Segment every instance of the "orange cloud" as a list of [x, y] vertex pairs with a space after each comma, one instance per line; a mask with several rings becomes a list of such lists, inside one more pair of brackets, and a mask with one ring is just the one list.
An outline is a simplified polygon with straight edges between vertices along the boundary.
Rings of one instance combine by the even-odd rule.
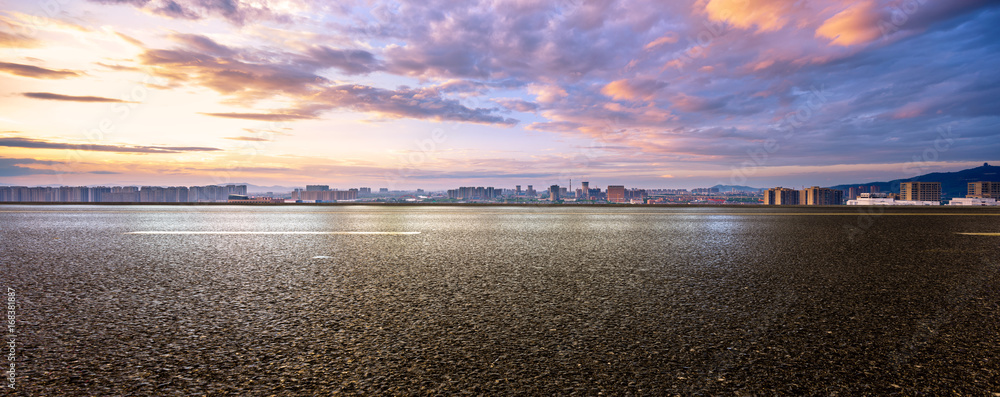
[[710, 20], [720, 22], [727, 22], [736, 27], [746, 29], [756, 26], [758, 31], [770, 31], [779, 30], [787, 24], [789, 16], [796, 1], [792, 0], [701, 0], [694, 6], [703, 9]]
[[666, 86], [666, 83], [658, 81], [645, 79], [630, 80], [626, 79], [620, 79], [607, 84], [601, 89], [601, 93], [611, 97], [616, 100], [651, 100], [655, 98], [658, 91], [662, 88]]
[[643, 49], [648, 50], [666, 44], [672, 44], [678, 42], [678, 34], [671, 32], [645, 45]]
[[629, 85], [627, 80], [623, 79], [621, 80], [614, 81], [604, 86], [601, 91], [602, 94], [610, 96], [614, 99], [621, 99], [630, 100], [636, 98], [636, 94]]
[[661, 69], [661, 71], [664, 71], [671, 68], [675, 68], [679, 70], [682, 70], [684, 65], [684, 61], [679, 58], [677, 58], [665, 63]]
[[528, 86], [528, 90], [536, 96], [536, 100], [540, 103], [552, 103], [568, 96], [568, 93], [560, 87], [552, 85], [543, 85], [533, 84]]
[[815, 36], [827, 38], [832, 40], [831, 45], [847, 46], [869, 42], [878, 38], [881, 33], [878, 27], [880, 15], [873, 1], [865, 1], [857, 4], [835, 15], [824, 22], [816, 31]]
[[30, 48], [39, 46], [41, 44], [38, 40], [22, 34], [13, 34], [0, 31], [0, 48]]
[[765, 69], [773, 65], [776, 62], [772, 59], [768, 59], [759, 62], [753, 66], [753, 70], [756, 71], [763, 69]]

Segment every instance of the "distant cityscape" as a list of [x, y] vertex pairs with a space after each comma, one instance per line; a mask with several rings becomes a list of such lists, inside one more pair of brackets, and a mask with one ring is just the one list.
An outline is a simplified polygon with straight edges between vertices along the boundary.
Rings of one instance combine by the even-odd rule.
[[[676, 189], [649, 189], [627, 188], [623, 185], [609, 185], [603, 190], [584, 181], [578, 187], [553, 185], [539, 191], [532, 185], [517, 185], [513, 188], [465, 186], [443, 191], [425, 191], [421, 189], [406, 191], [364, 187], [341, 190], [325, 185], [310, 185], [287, 192], [248, 192], [248, 185], [242, 184], [195, 186], [121, 186], [107, 187], [69, 186], [47, 187], [0, 186], [0, 202], [121, 203], [256, 203], [260, 204], [361, 202], [380, 203], [513, 203], [608, 204], [703, 204], [758, 205], [907, 205], [929, 206], [944, 204], [940, 182], [901, 182], [899, 192], [881, 192], [878, 186], [859, 186], [842, 189], [825, 188], [816, 186], [800, 189], [777, 187], [764, 190], [746, 191], [736, 190], [722, 191], [718, 188]], [[1000, 195], [1000, 182], [992, 181], [968, 182], [965, 197], [951, 197], [947, 205], [997, 206]]]

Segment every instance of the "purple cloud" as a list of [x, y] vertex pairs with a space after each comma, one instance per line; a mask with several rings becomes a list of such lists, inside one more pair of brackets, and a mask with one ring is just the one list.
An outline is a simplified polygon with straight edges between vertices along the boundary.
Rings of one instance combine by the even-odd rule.
[[3, 72], [19, 76], [41, 79], [62, 79], [81, 76], [82, 72], [69, 70], [58, 70], [48, 69], [30, 65], [0, 62], [0, 72]]
[[[375, 1], [362, 11], [348, 6], [332, 7], [321, 24], [306, 26], [313, 32], [293, 32], [265, 45], [226, 45], [203, 35], [174, 34], [175, 48], [146, 50], [138, 59], [146, 69], [175, 83], [210, 88], [247, 107], [267, 98], [291, 102], [287, 110], [205, 113], [213, 116], [254, 120], [301, 120], [319, 118], [324, 112], [342, 110], [390, 118], [455, 121], [510, 126], [519, 121], [501, 116], [512, 111], [532, 113], [524, 128], [594, 139], [648, 163], [682, 161], [728, 164], [746, 161], [748, 152], [768, 139], [781, 138], [782, 151], [770, 155], [768, 165], [872, 161], [900, 162], [923, 149], [936, 126], [957, 122], [963, 128], [962, 142], [947, 155], [980, 159], [999, 144], [990, 136], [1000, 102], [1000, 74], [994, 70], [999, 61], [997, 3], [992, 1], [912, 2], [917, 8], [902, 9], [899, 2], [886, 0], [797, 2], [788, 0], [613, 1], [515, 2], [499, 7], [489, 1]], [[238, 24], [253, 16], [233, 17], [246, 7], [237, 2], [178, 1], [176, 10], [194, 10], [200, 18], [222, 18]], [[362, 79], [393, 81], [401, 76], [413, 87], [386, 88]], [[168, 1], [136, 2], [137, 7], [165, 7]]]
[[194, 152], [217, 151], [222, 149], [207, 147], [180, 147], [158, 146], [137, 146], [115, 145], [91, 144], [75, 144], [27, 138], [13, 137], [8, 137], [4, 138], [0, 137], [0, 147], [11, 147], [41, 149], [74, 150], [128, 153], [145, 153], [149, 154], [162, 153], [173, 153]]
[[73, 96], [41, 92], [29, 92], [27, 93], [21, 93], [24, 97], [47, 100], [68, 101], [76, 102], [103, 103], [128, 103], [128, 101], [110, 98], [91, 96]]

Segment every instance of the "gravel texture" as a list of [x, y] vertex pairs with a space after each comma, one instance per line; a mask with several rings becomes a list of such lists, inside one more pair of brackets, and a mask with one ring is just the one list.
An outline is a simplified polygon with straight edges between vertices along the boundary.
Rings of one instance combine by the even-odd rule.
[[[965, 236], [956, 232], [1000, 232], [1000, 210], [936, 208], [825, 208], [477, 207], [319, 207], [50, 206], [0, 205], [0, 287], [17, 290], [17, 395], [328, 395], [333, 393], [379, 395], [506, 394], [551, 395], [1000, 395], [1000, 236]], [[138, 235], [129, 231], [420, 231], [415, 235], [298, 235], [264, 234]]]

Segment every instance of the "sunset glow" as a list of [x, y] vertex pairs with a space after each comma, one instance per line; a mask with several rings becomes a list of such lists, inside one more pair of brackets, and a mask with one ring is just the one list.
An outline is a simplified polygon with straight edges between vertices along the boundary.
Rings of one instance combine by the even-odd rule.
[[198, 185], [222, 183], [291, 186], [320, 183], [342, 188], [364, 186], [397, 189], [566, 184], [567, 179], [643, 187], [689, 188], [725, 184], [757, 186], [824, 185], [901, 178], [1000, 161], [1000, 43], [1000, 8], [992, 1], [693, 0], [685, 1], [372, 1], [55, 0], [5, 2], [0, 17], [0, 183], [11, 185]]

